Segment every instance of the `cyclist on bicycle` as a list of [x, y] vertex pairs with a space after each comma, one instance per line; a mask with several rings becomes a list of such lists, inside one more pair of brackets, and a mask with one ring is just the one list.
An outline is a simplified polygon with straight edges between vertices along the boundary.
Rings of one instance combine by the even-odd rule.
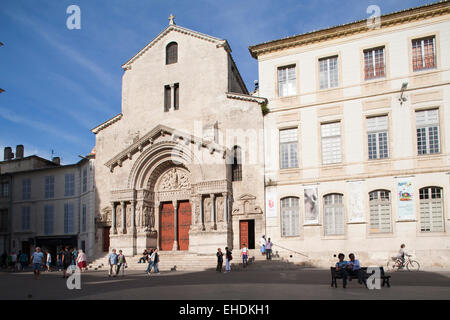
[[403, 267], [403, 266], [405, 262], [405, 256], [411, 256], [409, 255], [408, 255], [405, 249], [405, 244], [402, 244], [398, 253], [397, 256], [393, 257], [394, 262], [395, 260], [394, 268], [394, 270], [396, 266], [398, 268]]

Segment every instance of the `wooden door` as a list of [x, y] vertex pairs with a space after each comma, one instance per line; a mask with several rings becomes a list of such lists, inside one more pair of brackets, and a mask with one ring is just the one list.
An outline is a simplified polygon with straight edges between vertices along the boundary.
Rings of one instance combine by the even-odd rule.
[[160, 219], [160, 246], [161, 250], [171, 251], [173, 247], [174, 239], [174, 208], [171, 202], [162, 204]]
[[240, 221], [240, 248], [242, 248], [245, 243], [248, 248], [249, 232], [249, 222], [247, 221]]
[[190, 202], [186, 201], [182, 201], [184, 202], [180, 202], [178, 212], [178, 236], [179, 250], [189, 250], [189, 231], [191, 223], [192, 215]]
[[103, 230], [103, 251], [105, 252], [109, 252], [110, 242], [110, 227], [104, 227]]

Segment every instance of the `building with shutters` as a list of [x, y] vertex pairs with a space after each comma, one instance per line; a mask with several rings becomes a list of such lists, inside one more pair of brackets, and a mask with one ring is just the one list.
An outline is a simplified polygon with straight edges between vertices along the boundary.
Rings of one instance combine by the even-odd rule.
[[[354, 252], [365, 265], [374, 264], [382, 265], [405, 243], [408, 252], [415, 254], [423, 266], [450, 266], [450, 2], [441, 2], [381, 16], [379, 23], [364, 20], [254, 45], [249, 47], [252, 56], [258, 60], [259, 76], [259, 95], [268, 99], [269, 112], [264, 118], [265, 138], [265, 196], [266, 232], [273, 240], [281, 254], [316, 265], [328, 267], [335, 259], [333, 254]], [[305, 253], [307, 258], [296, 253]]]
[[10, 147], [5, 148], [5, 158], [0, 163], [0, 181], [1, 185], [0, 210], [1, 215], [0, 232], [6, 232], [5, 236], [0, 243], [1, 252], [16, 252], [20, 250], [29, 254], [33, 252], [35, 247], [39, 246], [44, 250], [48, 250], [55, 259], [56, 250], [64, 246], [82, 248], [90, 258], [94, 255], [95, 231], [94, 211], [95, 205], [94, 167], [95, 155], [91, 153], [77, 163], [68, 165], [61, 165], [59, 157], [54, 157], [51, 161], [34, 155], [25, 157], [23, 145], [18, 145], [15, 157]]
[[244, 241], [251, 249], [263, 232], [265, 223], [263, 214], [264, 196], [263, 144], [255, 140], [262, 137], [263, 118], [260, 106], [267, 101], [250, 95], [231, 56], [231, 49], [227, 41], [178, 26], [171, 16], [169, 25], [139, 52], [123, 65], [122, 94], [122, 105], [120, 114], [92, 129], [96, 139], [96, 166], [95, 183], [97, 187], [96, 222], [98, 238], [96, 252], [100, 254], [113, 248], [122, 249], [126, 255], [140, 254], [146, 248], [157, 247], [164, 251], [183, 251], [197, 253], [215, 253], [218, 247], [239, 247]]

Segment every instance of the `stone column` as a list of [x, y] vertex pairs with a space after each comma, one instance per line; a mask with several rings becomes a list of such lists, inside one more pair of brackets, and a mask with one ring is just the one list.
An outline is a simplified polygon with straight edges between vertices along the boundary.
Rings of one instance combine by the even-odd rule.
[[225, 225], [228, 225], [228, 194], [226, 193], [221, 194], [223, 195], [224, 207], [224, 219]]
[[174, 240], [173, 247], [172, 251], [177, 251], [178, 249], [178, 209], [177, 204], [178, 206], [178, 201], [176, 200], [174, 201], [172, 201], [174, 208]]
[[202, 226], [202, 230], [204, 230], [204, 218], [203, 214], [204, 216], [203, 203], [203, 196], [201, 193], [199, 197], [200, 200], [199, 205], [200, 215], [199, 219], [200, 218], [199, 224]]
[[123, 201], [121, 201], [121, 217], [122, 225], [121, 232], [122, 234], [126, 234], [126, 203]]
[[136, 202], [137, 201], [133, 200], [131, 202], [131, 227], [133, 235], [135, 233], [136, 233], [135, 214], [136, 216]]
[[214, 229], [216, 229], [217, 228], [216, 223], [215, 204], [215, 194], [210, 194], [211, 200], [211, 222]]
[[114, 202], [111, 202], [112, 214], [111, 213], [112, 223], [112, 234], [117, 234], [116, 223], [116, 207]]

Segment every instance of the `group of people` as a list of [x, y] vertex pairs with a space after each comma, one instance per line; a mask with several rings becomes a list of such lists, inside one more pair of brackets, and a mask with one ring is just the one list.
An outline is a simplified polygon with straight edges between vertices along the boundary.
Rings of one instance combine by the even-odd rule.
[[225, 267], [225, 273], [229, 273], [231, 270], [231, 268], [230, 263], [233, 258], [232, 259], [232, 254], [231, 249], [230, 251], [228, 247], [225, 247], [225, 254], [222, 251], [221, 247], [220, 249], [219, 247], [218, 250], [216, 254], [217, 258], [217, 263], [216, 272], [222, 273], [222, 269], [224, 256], [225, 255], [225, 261], [226, 262]]
[[266, 255], [266, 259], [269, 260], [273, 259], [272, 258], [272, 249], [273, 243], [272, 243], [270, 238], [269, 237], [266, 241], [265, 235], [262, 235], [261, 239], [260, 240], [260, 250], [262, 255]]
[[345, 254], [339, 252], [338, 257], [339, 260], [336, 264], [336, 273], [342, 277], [343, 281], [343, 288], [346, 288], [347, 282], [347, 278], [350, 276], [357, 276], [359, 284], [364, 284], [367, 288], [366, 277], [365, 272], [361, 268], [359, 260], [355, 259], [355, 255], [352, 253], [349, 254], [349, 261], [344, 260]]
[[27, 267], [29, 264], [28, 255], [20, 250], [17, 254], [13, 251], [9, 253], [4, 252], [1, 256], [0, 259], [0, 268], [5, 269], [9, 271], [22, 271], [20, 270], [26, 271]]
[[108, 259], [109, 270], [108, 275], [110, 278], [111, 276], [115, 277], [120, 274], [120, 270], [122, 270], [122, 276], [126, 275], [125, 274], [125, 268], [127, 268], [128, 267], [125, 255], [123, 253], [120, 249], [118, 255], [116, 249], [113, 249], [111, 253], [109, 254]]

